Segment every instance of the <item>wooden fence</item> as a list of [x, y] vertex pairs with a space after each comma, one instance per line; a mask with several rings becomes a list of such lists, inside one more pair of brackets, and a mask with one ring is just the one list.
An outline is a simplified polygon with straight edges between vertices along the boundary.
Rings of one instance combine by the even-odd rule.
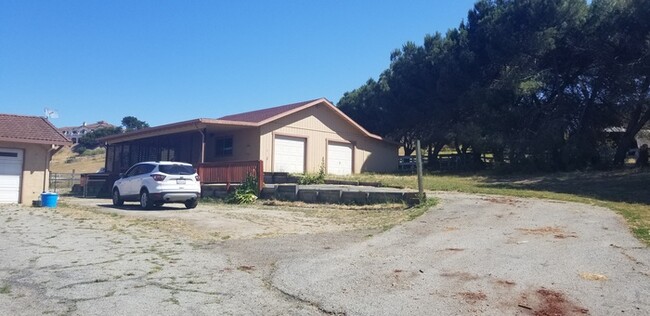
[[229, 185], [235, 183], [243, 183], [248, 176], [254, 176], [258, 182], [259, 190], [262, 190], [264, 180], [263, 171], [263, 162], [260, 160], [256, 161], [226, 162], [212, 162], [199, 164], [198, 168], [198, 173], [201, 178], [201, 182], [206, 184], [215, 183], [221, 183]]

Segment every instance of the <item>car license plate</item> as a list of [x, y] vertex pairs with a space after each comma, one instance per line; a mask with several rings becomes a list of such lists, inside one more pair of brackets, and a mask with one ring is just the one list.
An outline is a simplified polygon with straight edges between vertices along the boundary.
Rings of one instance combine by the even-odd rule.
[[183, 180], [176, 180], [177, 184], [186, 184], [186, 180], [182, 179]]

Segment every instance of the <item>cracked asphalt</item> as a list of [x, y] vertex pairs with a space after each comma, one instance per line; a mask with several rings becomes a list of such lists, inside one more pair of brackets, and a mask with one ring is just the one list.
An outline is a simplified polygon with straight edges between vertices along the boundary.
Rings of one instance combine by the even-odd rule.
[[[386, 231], [350, 228], [298, 234], [294, 231], [262, 238], [243, 233], [241, 238], [205, 240], [183, 233], [183, 224], [176, 229], [161, 229], [160, 225], [176, 225], [173, 218], [156, 224], [82, 210], [102, 207], [84, 205], [73, 217], [60, 210], [0, 205], [0, 314], [5, 315], [318, 315], [336, 314], [351, 315], [650, 315], [650, 250], [631, 235], [622, 218], [610, 210], [582, 204], [455, 193], [430, 193], [440, 199], [440, 203], [420, 217]], [[213, 226], [200, 226], [199, 229], [218, 229]]]

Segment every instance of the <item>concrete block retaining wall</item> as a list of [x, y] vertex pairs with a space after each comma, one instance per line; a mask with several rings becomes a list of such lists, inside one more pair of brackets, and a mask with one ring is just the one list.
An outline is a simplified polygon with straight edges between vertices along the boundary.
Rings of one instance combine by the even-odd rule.
[[[395, 202], [399, 203], [403, 202], [413, 206], [419, 202], [418, 193], [410, 191], [382, 189], [346, 187], [322, 185], [316, 187], [291, 184], [277, 184], [275, 185], [266, 185], [260, 194], [260, 198], [265, 199], [275, 199], [283, 201], [300, 201], [308, 203], [351, 204], [361, 205], [372, 204], [391, 203]], [[223, 199], [228, 195], [228, 189], [233, 190], [231, 185], [229, 189], [226, 185], [210, 185], [202, 185], [202, 196]]]

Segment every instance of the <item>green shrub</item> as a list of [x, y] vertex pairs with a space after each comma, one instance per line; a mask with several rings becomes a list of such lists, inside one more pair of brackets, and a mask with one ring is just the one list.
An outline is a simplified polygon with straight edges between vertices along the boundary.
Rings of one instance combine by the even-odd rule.
[[238, 189], [226, 198], [226, 202], [232, 204], [250, 204], [256, 201], [258, 197], [251, 191], [246, 191], [242, 190]]
[[259, 194], [258, 179], [252, 175], [248, 175], [243, 183], [231, 194], [226, 198], [226, 203], [237, 204], [249, 204], [255, 202], [257, 199]]

